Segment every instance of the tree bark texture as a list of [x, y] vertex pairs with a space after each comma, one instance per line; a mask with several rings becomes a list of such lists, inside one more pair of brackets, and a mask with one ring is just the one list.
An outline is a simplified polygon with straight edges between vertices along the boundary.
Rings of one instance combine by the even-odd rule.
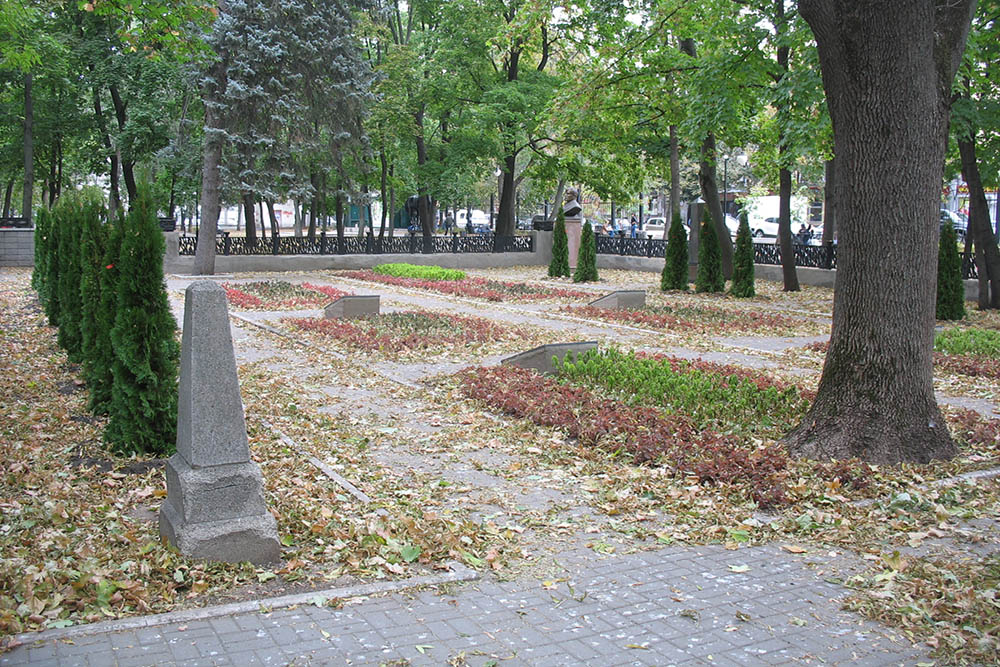
[[790, 215], [791, 183], [791, 172], [786, 168], [779, 168], [779, 228], [778, 233], [783, 279], [783, 290], [787, 292], [800, 290], [795, 264], [795, 257], [792, 237]]
[[506, 155], [504, 159], [503, 173], [499, 176], [502, 182], [500, 196], [498, 216], [495, 226], [496, 237], [513, 236], [515, 232], [514, 213], [516, 187], [514, 183], [515, 178], [516, 160], [516, 155]]
[[[119, 158], [121, 162], [122, 172], [129, 198], [129, 203], [130, 207], [136, 196], [137, 192], [137, 188], [134, 173], [134, 169], [135, 161], [128, 154], [124, 159], [121, 155], [121, 147], [118, 146]], [[123, 101], [117, 86], [113, 85], [109, 87], [117, 121], [120, 132], [124, 132], [127, 121], [127, 116], [126, 103]]]
[[[699, 180], [703, 198], [711, 216], [714, 224], [719, 247], [723, 274], [726, 280], [732, 278], [733, 258], [733, 246], [730, 232], [726, 224], [720, 200], [717, 178], [716, 165], [717, 153], [714, 133], [709, 133], [703, 142], [699, 170]], [[696, 229], [692, 224], [692, 230]]]
[[14, 178], [10, 178], [7, 182], [5, 190], [3, 202], [2, 217], [7, 218], [10, 214], [10, 207], [14, 184], [15, 182]]
[[669, 125], [670, 163], [670, 204], [669, 217], [664, 226], [664, 234], [663, 238], [666, 239], [670, 223], [675, 215], [680, 215], [680, 177], [679, 154], [679, 143], [676, 125]]
[[24, 114], [23, 137], [23, 162], [24, 176], [22, 198], [22, 207], [21, 216], [32, 221], [33, 182], [34, 178], [33, 161], [33, 119], [32, 74], [24, 74]]
[[969, 234], [974, 240], [980, 278], [979, 309], [1000, 309], [1000, 252], [993, 234], [987, 202], [978, 166], [974, 136], [958, 139], [963, 178], [968, 186], [970, 199], [969, 206]]
[[[224, 123], [220, 100], [226, 86], [226, 64], [224, 58], [214, 63], [209, 69], [202, 91], [204, 106], [204, 131], [202, 163], [202, 179], [200, 201], [200, 223], [198, 229], [198, 239], [193, 270], [194, 275], [213, 275], [215, 267], [215, 240], [220, 210], [220, 200], [221, 180], [220, 168], [224, 141]], [[248, 241], [250, 228], [248, 224]]]
[[825, 179], [822, 240], [824, 247], [828, 247], [833, 241], [836, 231], [836, 201], [835, 197], [836, 171], [836, 161], [834, 157], [825, 162]]
[[880, 464], [954, 457], [956, 449], [935, 399], [932, 380], [932, 357], [940, 191], [948, 126], [951, 82], [959, 64], [970, 25], [974, 0], [924, 0], [890, 4], [877, 0], [799, 0], [800, 11], [816, 36], [823, 80], [833, 124], [837, 174], [835, 195], [839, 222], [838, 266], [830, 344], [816, 398], [804, 421], [784, 438], [792, 455], [817, 459], [858, 457]]

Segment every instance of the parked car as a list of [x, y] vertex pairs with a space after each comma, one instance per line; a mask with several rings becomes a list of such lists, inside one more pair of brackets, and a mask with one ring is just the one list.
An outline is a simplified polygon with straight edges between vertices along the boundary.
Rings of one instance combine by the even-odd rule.
[[665, 238], [664, 231], [668, 228], [664, 217], [659, 217], [655, 216], [646, 219], [641, 231], [645, 232], [647, 238], [661, 239]]
[[[488, 229], [489, 225], [489, 217], [484, 211], [476, 209], [471, 210], [471, 219], [473, 226], [480, 225], [485, 225]], [[467, 215], [469, 212], [465, 209], [459, 209], [456, 213], [456, 224], [460, 230], [467, 229]]]
[[943, 229], [945, 224], [949, 223], [952, 224], [959, 242], [964, 244], [968, 230], [968, 218], [961, 213], [948, 210], [942, 208], [940, 211], [939, 232]]

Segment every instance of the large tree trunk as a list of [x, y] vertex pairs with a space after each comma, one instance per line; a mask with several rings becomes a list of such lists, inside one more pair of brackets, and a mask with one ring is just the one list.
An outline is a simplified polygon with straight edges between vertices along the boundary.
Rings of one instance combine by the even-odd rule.
[[835, 153], [838, 161], [836, 193], [839, 222], [839, 247], [831, 340], [815, 402], [801, 424], [784, 439], [793, 455], [818, 459], [860, 457], [880, 464], [954, 457], [956, 449], [935, 399], [932, 378], [932, 347], [935, 312], [939, 202], [948, 125], [951, 83], [959, 64], [970, 25], [975, 0], [926, 0], [901, 3], [800, 0], [799, 9], [815, 35], [834, 132]]
[[384, 148], [379, 152], [380, 166], [380, 171], [381, 219], [379, 231], [379, 240], [381, 241], [384, 237], [386, 225], [388, 202], [388, 164]]
[[[722, 269], [725, 279], [731, 279], [733, 266], [733, 245], [729, 230], [726, 226], [718, 189], [716, 166], [717, 159], [716, 150], [716, 144], [714, 132], [708, 132], [702, 143], [699, 167], [699, 182], [703, 198], [713, 220], [720, 250]], [[680, 39], [680, 50], [693, 58], [697, 57], [696, 47], [693, 39]], [[692, 220], [691, 228], [693, 232], [700, 221]], [[669, 224], [669, 220], [665, 226], [665, 234]]]
[[515, 194], [516, 190], [515, 181], [516, 155], [509, 155], [504, 158], [504, 166], [500, 178], [502, 182], [501, 189], [498, 216], [495, 226], [495, 233], [497, 237], [508, 236], [513, 236], [516, 228], [515, 221]]
[[664, 226], [664, 234], [663, 238], [666, 239], [669, 227], [675, 215], [680, 215], [680, 187], [679, 144], [676, 125], [669, 125], [669, 132], [670, 154], [670, 208], [668, 213], [669, 217]]
[[[256, 245], [258, 240], [256, 222], [255, 203], [253, 194], [248, 191], [244, 191], [241, 196], [244, 213], [245, 231], [245, 236], [247, 244], [251, 249]], [[261, 230], [263, 236], [263, 224]]]
[[974, 135], [958, 139], [962, 168], [963, 178], [968, 186], [970, 199], [969, 208], [969, 233], [974, 240], [980, 272], [980, 284], [979, 305], [981, 309], [1000, 309], [1000, 252], [993, 234], [987, 202], [978, 166]]
[[699, 165], [699, 182], [701, 186], [702, 196], [713, 220], [719, 247], [723, 274], [727, 280], [731, 278], [733, 266], [733, 245], [729, 229], [726, 225], [723, 211], [721, 205], [717, 179], [715, 138], [714, 133], [709, 133], [702, 144], [701, 159]]
[[110, 205], [109, 215], [114, 216], [116, 212], [121, 210], [121, 205], [119, 179], [119, 168], [117, 152], [114, 148], [108, 129], [101, 102], [99, 89], [95, 86], [92, 90], [95, 117], [102, 140], [110, 162], [109, 172], [110, 184]]
[[[200, 220], [198, 230], [197, 245], [193, 271], [194, 275], [213, 275], [215, 267], [215, 240], [220, 210], [220, 199], [221, 179], [220, 170], [224, 138], [224, 120], [219, 106], [227, 84], [227, 69], [226, 60], [223, 56], [211, 66], [204, 83], [202, 93], [204, 104], [204, 126], [202, 178], [200, 201]], [[220, 11], [225, 11], [225, 2], [219, 2]]]
[[836, 227], [837, 217], [835, 193], [836, 181], [836, 158], [831, 158], [825, 162], [825, 179], [822, 241], [825, 247], [829, 247], [832, 243], [836, 233]]
[[[787, 168], [780, 168], [779, 173], [779, 223], [778, 236], [782, 266], [783, 286], [784, 291], [800, 291], [795, 265], [795, 256], [792, 238], [790, 217], [791, 173]], [[780, 152], [785, 152], [783, 147]]]
[[23, 137], [23, 164], [24, 174], [21, 216], [32, 221], [33, 180], [34, 182], [33, 159], [33, 109], [32, 86], [32, 75], [29, 73], [24, 75], [24, 114]]
[[10, 207], [13, 191], [15, 181], [14, 178], [10, 178], [7, 182], [3, 201], [2, 216], [0, 216], [5, 218], [9, 217], [10, 211]]
[[[129, 155], [122, 159], [119, 144], [119, 158], [121, 162], [122, 172], [129, 198], [129, 202], [130, 208], [136, 196], [137, 190], [136, 182], [134, 174], [134, 168], [135, 162], [133, 157]], [[126, 103], [122, 99], [116, 84], [109, 87], [117, 121], [120, 132], [124, 132], [127, 121]]]

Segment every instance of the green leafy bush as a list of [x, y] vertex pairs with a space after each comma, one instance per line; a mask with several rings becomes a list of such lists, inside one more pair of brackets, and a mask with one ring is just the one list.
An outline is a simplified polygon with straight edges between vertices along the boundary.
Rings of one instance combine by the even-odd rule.
[[698, 260], [699, 260], [696, 278], [696, 292], [723, 292], [725, 281], [721, 266], [721, 254], [714, 226], [709, 212], [706, 206], [702, 219], [699, 236]]
[[453, 281], [465, 279], [466, 275], [464, 271], [433, 266], [424, 266], [405, 263], [389, 263], [375, 266], [372, 270], [378, 274], [387, 275], [396, 277], [413, 278], [432, 281]]
[[58, 326], [60, 313], [59, 292], [59, 281], [60, 265], [59, 256], [60, 237], [66, 225], [59, 210], [49, 212], [48, 231], [45, 247], [46, 254], [45, 269], [45, 276], [43, 281], [45, 313], [51, 326]]
[[51, 215], [47, 207], [41, 207], [35, 219], [34, 244], [34, 263], [31, 284], [38, 294], [40, 300], [44, 305], [47, 301], [49, 289], [48, 284], [49, 260], [50, 252], [48, 246], [51, 233]]
[[754, 250], [746, 213], [742, 211], [737, 233], [734, 260], [733, 277], [730, 292], [734, 297], [747, 298], [755, 296], [754, 269]]
[[105, 438], [114, 450], [123, 453], [169, 454], [175, 446], [177, 410], [177, 380], [179, 348], [175, 337], [177, 326], [169, 307], [162, 269], [164, 243], [148, 184], [141, 187], [123, 226], [123, 234], [118, 262], [119, 268], [116, 315], [110, 338], [114, 351], [112, 398]]
[[661, 274], [661, 291], [678, 290], [684, 291], [688, 290], [689, 266], [689, 256], [687, 234], [682, 223], [679, 212], [674, 212], [669, 230], [664, 268]]
[[548, 271], [549, 277], [570, 277], [571, 273], [569, 264], [568, 241], [565, 225], [565, 217], [562, 207], [558, 209], [553, 235], [552, 257]]
[[575, 383], [601, 386], [629, 403], [656, 406], [690, 417], [699, 428], [710, 427], [727, 432], [767, 433], [777, 435], [792, 427], [804, 414], [810, 401], [794, 386], [748, 368], [657, 356], [639, 356], [612, 348], [600, 351], [590, 351], [573, 361], [566, 361], [557, 366], [559, 377]]
[[959, 254], [956, 234], [951, 224], [946, 224], [940, 233], [938, 262], [936, 316], [938, 320], [959, 320], [965, 318], [964, 289], [961, 274], [961, 260]]
[[965, 329], [953, 328], [942, 331], [935, 336], [934, 345], [935, 350], [955, 355], [974, 355], [1000, 359], [1000, 332], [982, 329]]
[[594, 236], [593, 229], [589, 221], [585, 221], [582, 229], [577, 261], [577, 266], [572, 278], [574, 282], [586, 282], [599, 280], [596, 262], [596, 241]]

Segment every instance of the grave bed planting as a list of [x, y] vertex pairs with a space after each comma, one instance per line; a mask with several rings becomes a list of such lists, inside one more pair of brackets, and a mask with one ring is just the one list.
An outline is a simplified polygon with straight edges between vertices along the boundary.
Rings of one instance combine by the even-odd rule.
[[588, 305], [563, 307], [559, 311], [573, 316], [658, 330], [682, 332], [743, 333], [765, 333], [769, 335], [791, 335], [803, 330], [803, 320], [784, 315], [763, 311], [730, 310], [709, 305], [648, 306], [641, 310], [619, 309], [610, 309]]
[[477, 277], [469, 277], [459, 280], [431, 280], [391, 275], [385, 275], [369, 270], [340, 272], [335, 275], [361, 280], [402, 287], [426, 290], [448, 295], [480, 299], [497, 302], [532, 302], [563, 299], [593, 299], [593, 293], [576, 290], [538, 286], [527, 283], [495, 280]]
[[352, 319], [290, 318], [282, 320], [284, 324], [307, 334], [313, 340], [322, 344], [333, 340], [341, 342], [356, 350], [373, 353], [377, 352], [389, 357], [403, 356], [411, 352], [421, 353], [454, 351], [470, 348], [480, 348], [487, 345], [512, 339], [514, 334], [513, 330], [483, 318], [424, 311], [405, 311], [365, 316]]
[[231, 307], [243, 310], [284, 310], [321, 308], [331, 301], [351, 293], [331, 287], [305, 283], [298, 285], [285, 281], [257, 281], [248, 283], [223, 283], [222, 287], [226, 290], [227, 298]]

